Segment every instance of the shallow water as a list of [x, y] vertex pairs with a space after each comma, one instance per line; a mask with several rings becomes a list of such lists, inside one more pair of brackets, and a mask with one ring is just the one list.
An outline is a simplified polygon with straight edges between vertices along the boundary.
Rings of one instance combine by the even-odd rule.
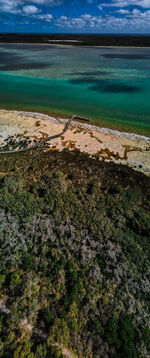
[[87, 48], [65, 46], [8, 44], [0, 44], [0, 106], [5, 107], [25, 109], [39, 111], [47, 111], [55, 113], [74, 114], [78, 114], [90, 117], [94, 123], [107, 127], [120, 129], [128, 131], [134, 131], [143, 134], [150, 135], [150, 49], [112, 48], [97, 48], [85, 47]]

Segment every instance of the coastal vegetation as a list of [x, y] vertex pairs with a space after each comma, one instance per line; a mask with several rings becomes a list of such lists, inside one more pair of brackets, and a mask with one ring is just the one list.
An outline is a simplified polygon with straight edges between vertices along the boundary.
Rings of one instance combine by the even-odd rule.
[[71, 152], [67, 151], [36, 151], [0, 157], [0, 288], [1, 292], [0, 305], [0, 357], [7, 358], [66, 358], [147, 358], [150, 350], [150, 341], [148, 321], [149, 307], [149, 279], [150, 189], [149, 177], [134, 171], [126, 166], [100, 161], [78, 151]]
[[9, 34], [0, 34], [0, 43], [25, 43], [33, 45], [34, 44], [48, 44], [48, 45], [56, 43], [57, 44], [62, 42], [66, 45], [81, 46], [118, 46], [123, 47], [121, 46], [144, 47], [150, 47], [150, 36], [146, 35], [125, 35], [93, 34], [50, 34], [52, 33], [46, 34], [17, 34], [19, 33], [13, 34]]

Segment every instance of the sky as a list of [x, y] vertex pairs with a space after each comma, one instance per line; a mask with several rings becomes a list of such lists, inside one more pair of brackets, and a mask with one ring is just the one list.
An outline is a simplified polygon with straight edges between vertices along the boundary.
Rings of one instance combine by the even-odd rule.
[[114, 33], [121, 34], [126, 33], [135, 34], [137, 33], [150, 34], [150, 0], [70, 0], [0, 0], [0, 32], [44, 33]]

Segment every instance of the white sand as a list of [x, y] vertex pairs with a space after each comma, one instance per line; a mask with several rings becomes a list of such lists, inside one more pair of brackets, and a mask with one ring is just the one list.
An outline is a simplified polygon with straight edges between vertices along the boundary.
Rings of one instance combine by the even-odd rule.
[[[140, 171], [149, 176], [150, 176], [150, 138], [133, 134], [124, 133], [107, 129], [100, 128], [87, 124], [82, 124], [78, 122], [72, 121], [69, 128], [65, 134], [61, 137], [51, 140], [49, 144], [49, 150], [62, 150], [65, 148], [72, 150], [78, 149], [82, 152], [85, 152], [101, 160], [102, 158], [108, 161], [113, 161], [117, 163], [127, 164], [128, 165], [136, 170]], [[0, 110], [0, 144], [1, 148], [5, 144], [4, 140], [8, 140], [9, 135], [17, 139], [19, 134], [23, 138], [29, 137], [32, 141], [35, 139], [41, 140], [46, 137], [60, 133], [62, 131], [67, 120], [65, 119], [57, 119], [43, 114], [13, 111]]]

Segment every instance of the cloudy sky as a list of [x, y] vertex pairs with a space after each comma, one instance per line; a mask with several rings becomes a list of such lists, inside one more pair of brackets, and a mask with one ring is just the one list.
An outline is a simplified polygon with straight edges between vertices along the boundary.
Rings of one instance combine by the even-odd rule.
[[150, 34], [150, 0], [0, 0], [0, 32], [44, 32], [67, 33], [141, 33]]

